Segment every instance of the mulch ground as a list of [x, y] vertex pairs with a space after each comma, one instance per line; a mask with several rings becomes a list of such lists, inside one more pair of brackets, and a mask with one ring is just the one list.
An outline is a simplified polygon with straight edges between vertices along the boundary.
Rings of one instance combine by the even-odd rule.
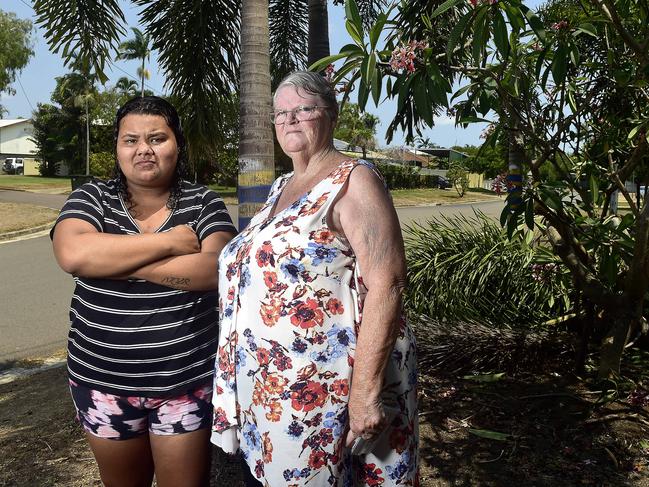
[[[471, 486], [546, 486], [649, 487], [649, 409], [629, 405], [624, 398], [598, 406], [598, 394], [588, 390], [582, 385], [551, 373], [541, 379], [536, 376], [509, 378], [490, 383], [432, 375], [421, 375], [421, 485], [430, 487]], [[73, 419], [73, 410], [67, 392], [65, 367], [58, 367], [0, 386], [0, 486], [25, 487], [72, 486], [85, 487], [101, 485], [97, 470], [80, 428]], [[235, 487], [242, 485], [237, 461], [214, 451], [212, 485]]]

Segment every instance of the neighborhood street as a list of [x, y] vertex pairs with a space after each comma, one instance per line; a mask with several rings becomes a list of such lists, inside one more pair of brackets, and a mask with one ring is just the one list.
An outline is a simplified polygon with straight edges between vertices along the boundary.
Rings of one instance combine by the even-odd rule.
[[[65, 346], [68, 328], [68, 311], [73, 288], [73, 279], [59, 269], [53, 257], [48, 234], [8, 242], [0, 242], [0, 266], [2, 278], [0, 285], [0, 369], [8, 362], [23, 358], [44, 356], [61, 349]], [[475, 208], [497, 219], [505, 201], [494, 201], [474, 204], [397, 208], [401, 226], [440, 215], [463, 214], [471, 217]], [[15, 202], [35, 204], [59, 209], [66, 199], [66, 195], [56, 195], [0, 190], [0, 202]], [[237, 215], [236, 207], [228, 206], [234, 220]]]

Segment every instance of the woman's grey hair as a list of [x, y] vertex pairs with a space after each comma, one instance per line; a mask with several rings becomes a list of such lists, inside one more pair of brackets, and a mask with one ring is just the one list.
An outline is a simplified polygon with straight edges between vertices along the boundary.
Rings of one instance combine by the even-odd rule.
[[326, 107], [326, 113], [333, 122], [337, 121], [339, 110], [335, 92], [332, 85], [327, 79], [317, 72], [303, 71], [295, 71], [284, 78], [278, 85], [273, 97], [273, 104], [275, 104], [277, 95], [280, 89], [286, 86], [292, 86], [299, 90], [302, 90], [309, 94], [319, 96], [324, 102]]

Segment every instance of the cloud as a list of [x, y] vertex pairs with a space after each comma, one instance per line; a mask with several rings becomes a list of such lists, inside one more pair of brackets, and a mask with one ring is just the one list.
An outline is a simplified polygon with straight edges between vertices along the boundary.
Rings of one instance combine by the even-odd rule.
[[434, 123], [436, 126], [443, 125], [455, 125], [455, 117], [447, 116], [435, 116], [434, 119]]

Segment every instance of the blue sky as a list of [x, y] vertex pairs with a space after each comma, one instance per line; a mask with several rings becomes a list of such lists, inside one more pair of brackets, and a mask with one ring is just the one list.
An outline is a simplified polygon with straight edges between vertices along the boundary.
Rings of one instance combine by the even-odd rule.
[[[34, 37], [34, 55], [13, 86], [17, 93], [13, 96], [1, 95], [0, 102], [8, 111], [4, 118], [28, 118], [38, 102], [48, 103], [51, 93], [55, 86], [55, 77], [63, 75], [67, 71], [58, 55], [50, 53], [41, 28], [37, 26]], [[476, 124], [467, 129], [456, 128], [452, 119], [444, 117], [436, 120], [435, 128], [425, 130], [423, 135], [440, 146], [447, 146], [471, 144], [480, 145], [479, 135], [485, 126]], [[330, 48], [332, 53], [337, 53], [343, 45], [351, 42], [344, 26], [344, 10], [342, 6], [333, 6], [330, 0], [329, 4]], [[377, 116], [380, 122], [377, 132], [377, 140], [380, 146], [385, 146], [385, 131], [395, 111], [395, 102], [385, 101], [377, 108], [370, 101], [366, 109]], [[121, 76], [128, 76], [136, 80], [137, 61], [120, 61], [107, 71], [109, 78], [108, 84], [113, 85]], [[3, 11], [13, 12], [20, 18], [28, 18], [33, 20], [34, 13], [30, 5], [30, 0], [2, 0], [0, 7]], [[158, 70], [156, 53], [153, 52], [148, 68], [151, 73], [151, 78], [147, 83], [149, 89], [160, 95], [165, 93], [163, 74]], [[121, 0], [128, 27], [138, 27], [138, 9], [129, 2]], [[397, 131], [390, 146], [396, 147], [404, 144], [404, 135]], [[539, 0], [525, 2], [532, 7], [540, 4]], [[131, 37], [132, 33], [129, 28], [127, 36]]]

